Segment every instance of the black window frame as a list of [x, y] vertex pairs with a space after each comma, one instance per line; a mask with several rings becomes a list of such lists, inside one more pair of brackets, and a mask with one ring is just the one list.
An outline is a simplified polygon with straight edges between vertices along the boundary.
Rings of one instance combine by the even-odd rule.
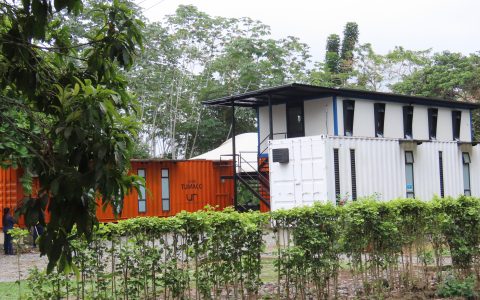
[[452, 113], [452, 139], [458, 141], [460, 138], [461, 122], [462, 116], [462, 112], [457, 110], [453, 110]]
[[[406, 191], [406, 197], [409, 198], [415, 198], [415, 188], [414, 169], [414, 156], [413, 151], [405, 151], [405, 171], [406, 187], [405, 185]], [[408, 173], [409, 168], [406, 167], [410, 165], [411, 167], [411, 171], [412, 187], [411, 191], [408, 190], [407, 185], [409, 184], [407, 181], [408, 176], [407, 171]]]
[[350, 157], [351, 175], [352, 195], [352, 201], [358, 200], [357, 199], [357, 179], [356, 164], [355, 149], [350, 149]]
[[441, 151], [439, 151], [439, 170], [440, 188], [440, 194], [441, 198], [444, 198], [445, 193], [444, 190], [444, 175], [443, 158], [443, 152]]
[[403, 118], [404, 138], [406, 139], [413, 139], [413, 121], [414, 107], [410, 105], [408, 106], [403, 106]]
[[432, 140], [436, 140], [437, 135], [438, 121], [438, 108], [428, 108], [428, 121], [429, 139]]
[[[467, 152], [462, 152], [462, 163], [463, 167], [462, 168], [462, 172], [464, 187], [464, 195], [467, 196], [471, 196], [471, 178], [470, 165], [471, 161], [470, 154]], [[465, 178], [465, 174], [468, 174], [468, 178]], [[466, 184], [468, 181], [468, 190]], [[467, 173], [464, 172], [466, 171]]]
[[[287, 138], [304, 137], [305, 135], [305, 120], [304, 105], [304, 101], [291, 101], [286, 103], [286, 124]], [[300, 131], [293, 131], [291, 130], [292, 124], [290, 123], [289, 112], [290, 114], [292, 108], [296, 108], [298, 107], [302, 108], [301, 109], [301, 127], [302, 127]]]
[[333, 152], [334, 174], [335, 192], [335, 197], [337, 205], [339, 204], [339, 199], [341, 191], [340, 182], [340, 177], [339, 158], [339, 149], [334, 147]]
[[375, 136], [378, 137], [384, 137], [384, 130], [385, 118], [386, 104], [384, 103], [374, 103], [374, 116], [375, 132]]
[[[170, 173], [168, 168], [161, 168], [161, 201], [162, 210], [163, 212], [167, 212], [171, 210], [171, 196], [170, 177]], [[168, 197], [164, 197], [164, 190], [165, 186], [164, 183], [164, 179], [167, 179], [168, 191]], [[164, 201], [168, 201], [168, 209], [166, 206]], [[165, 177], [164, 175], [164, 171], [167, 171], [167, 175]]]
[[[145, 182], [145, 186], [141, 186], [139, 187], [138, 196], [138, 203], [137, 201], [138, 207], [138, 213], [146, 213], [147, 211], [146, 191], [146, 180], [147, 174], [146, 169], [142, 168], [138, 168], [140, 169], [137, 169], [137, 174], [138, 176], [143, 178]], [[140, 202], [143, 202], [143, 209], [142, 211]], [[140, 176], [140, 171], [143, 171], [143, 177], [141, 174]], [[143, 190], [143, 196], [142, 193], [142, 188]]]
[[355, 103], [355, 101], [353, 100], [343, 100], [343, 120], [344, 132], [344, 136], [353, 136], [354, 124]]

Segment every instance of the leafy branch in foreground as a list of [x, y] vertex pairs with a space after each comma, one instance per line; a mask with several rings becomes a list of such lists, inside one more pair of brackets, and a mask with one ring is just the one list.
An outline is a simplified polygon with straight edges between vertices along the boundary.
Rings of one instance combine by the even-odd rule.
[[[136, 176], [127, 175], [130, 156], [133, 150], [138, 128], [135, 118], [136, 102], [127, 91], [127, 85], [120, 72], [120, 68], [127, 69], [131, 67], [135, 55], [142, 43], [141, 28], [143, 24], [136, 16], [131, 4], [121, 1], [87, 3], [94, 14], [82, 14], [83, 3], [79, 0], [47, 1], [25, 0], [20, 3], [3, 1], [0, 13], [0, 105], [0, 159], [2, 167], [22, 166], [28, 174], [38, 174], [41, 188], [39, 195], [48, 195], [48, 208], [51, 218], [40, 241], [40, 251], [49, 257], [48, 272], [58, 264], [60, 270], [71, 264], [70, 233], [75, 226], [77, 235], [90, 240], [95, 223], [96, 199], [101, 198], [104, 205], [119, 203], [132, 186], [142, 184]], [[38, 218], [39, 214], [30, 213], [25, 209], [26, 223], [34, 222], [29, 217]], [[33, 210], [45, 209], [46, 201], [41, 201], [41, 205], [29, 205]], [[78, 30], [79, 24], [88, 24], [89, 32]]]

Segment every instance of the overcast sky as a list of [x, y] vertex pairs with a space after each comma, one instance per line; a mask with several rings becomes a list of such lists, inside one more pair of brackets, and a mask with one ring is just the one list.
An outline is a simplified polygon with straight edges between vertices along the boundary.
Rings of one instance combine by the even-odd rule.
[[241, 0], [237, 1], [219, 0], [136, 0], [144, 9], [144, 14], [152, 21], [159, 21], [166, 15], [174, 13], [179, 4], [191, 4], [212, 16], [237, 17], [248, 17], [261, 21], [271, 27], [273, 37], [278, 38], [290, 35], [299, 37], [301, 41], [309, 45], [314, 59], [319, 60], [323, 58], [326, 38], [331, 33], [341, 34], [346, 22], [353, 21], [359, 23], [360, 43], [371, 43], [377, 53], [385, 53], [397, 46], [402, 46], [408, 49], [421, 50], [431, 48], [435, 51], [449, 50], [466, 54], [480, 51], [480, 0], [334, 0], [328, 1], [316, 0]]

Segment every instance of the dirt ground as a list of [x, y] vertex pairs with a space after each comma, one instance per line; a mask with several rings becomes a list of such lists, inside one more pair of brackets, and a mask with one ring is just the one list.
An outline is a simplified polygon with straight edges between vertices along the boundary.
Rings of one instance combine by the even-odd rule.
[[[41, 270], [45, 269], [47, 265], [48, 261], [47, 256], [40, 257], [38, 250], [32, 249], [27, 249], [28, 253], [24, 253], [20, 255], [20, 269], [21, 279], [25, 279], [28, 275], [28, 270], [36, 266]], [[0, 282], [12, 282], [18, 280], [18, 276], [17, 255], [4, 255], [3, 248], [3, 243], [1, 244], [2, 250], [0, 253]]]

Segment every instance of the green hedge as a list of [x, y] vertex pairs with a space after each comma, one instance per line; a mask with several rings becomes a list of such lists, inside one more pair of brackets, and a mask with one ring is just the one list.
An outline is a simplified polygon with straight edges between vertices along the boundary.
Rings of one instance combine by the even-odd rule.
[[[383, 202], [366, 199], [350, 203], [340, 207], [324, 204], [266, 213], [239, 213], [229, 209], [222, 212], [207, 210], [194, 213], [182, 213], [172, 218], [138, 218], [102, 225], [96, 231], [92, 242], [72, 239], [71, 248], [78, 276], [72, 282], [67, 275], [48, 276], [36, 270], [29, 284], [36, 298], [41, 298], [37, 287], [63, 297], [68, 293], [79, 298], [123, 298], [127, 299], [152, 298], [176, 299], [223, 298], [227, 295], [236, 299], [256, 296], [263, 284], [260, 278], [262, 270], [262, 256], [266, 260], [273, 256], [277, 277], [275, 292], [282, 298], [295, 298], [300, 299], [333, 297], [345, 293], [361, 295], [387, 295], [394, 292], [424, 289], [441, 284], [446, 272], [459, 280], [477, 278], [480, 273], [480, 199], [469, 197], [436, 199], [427, 202], [410, 199], [401, 199]], [[273, 235], [276, 245], [270, 254], [265, 249], [265, 235]], [[347, 274], [352, 283], [344, 285]]]

